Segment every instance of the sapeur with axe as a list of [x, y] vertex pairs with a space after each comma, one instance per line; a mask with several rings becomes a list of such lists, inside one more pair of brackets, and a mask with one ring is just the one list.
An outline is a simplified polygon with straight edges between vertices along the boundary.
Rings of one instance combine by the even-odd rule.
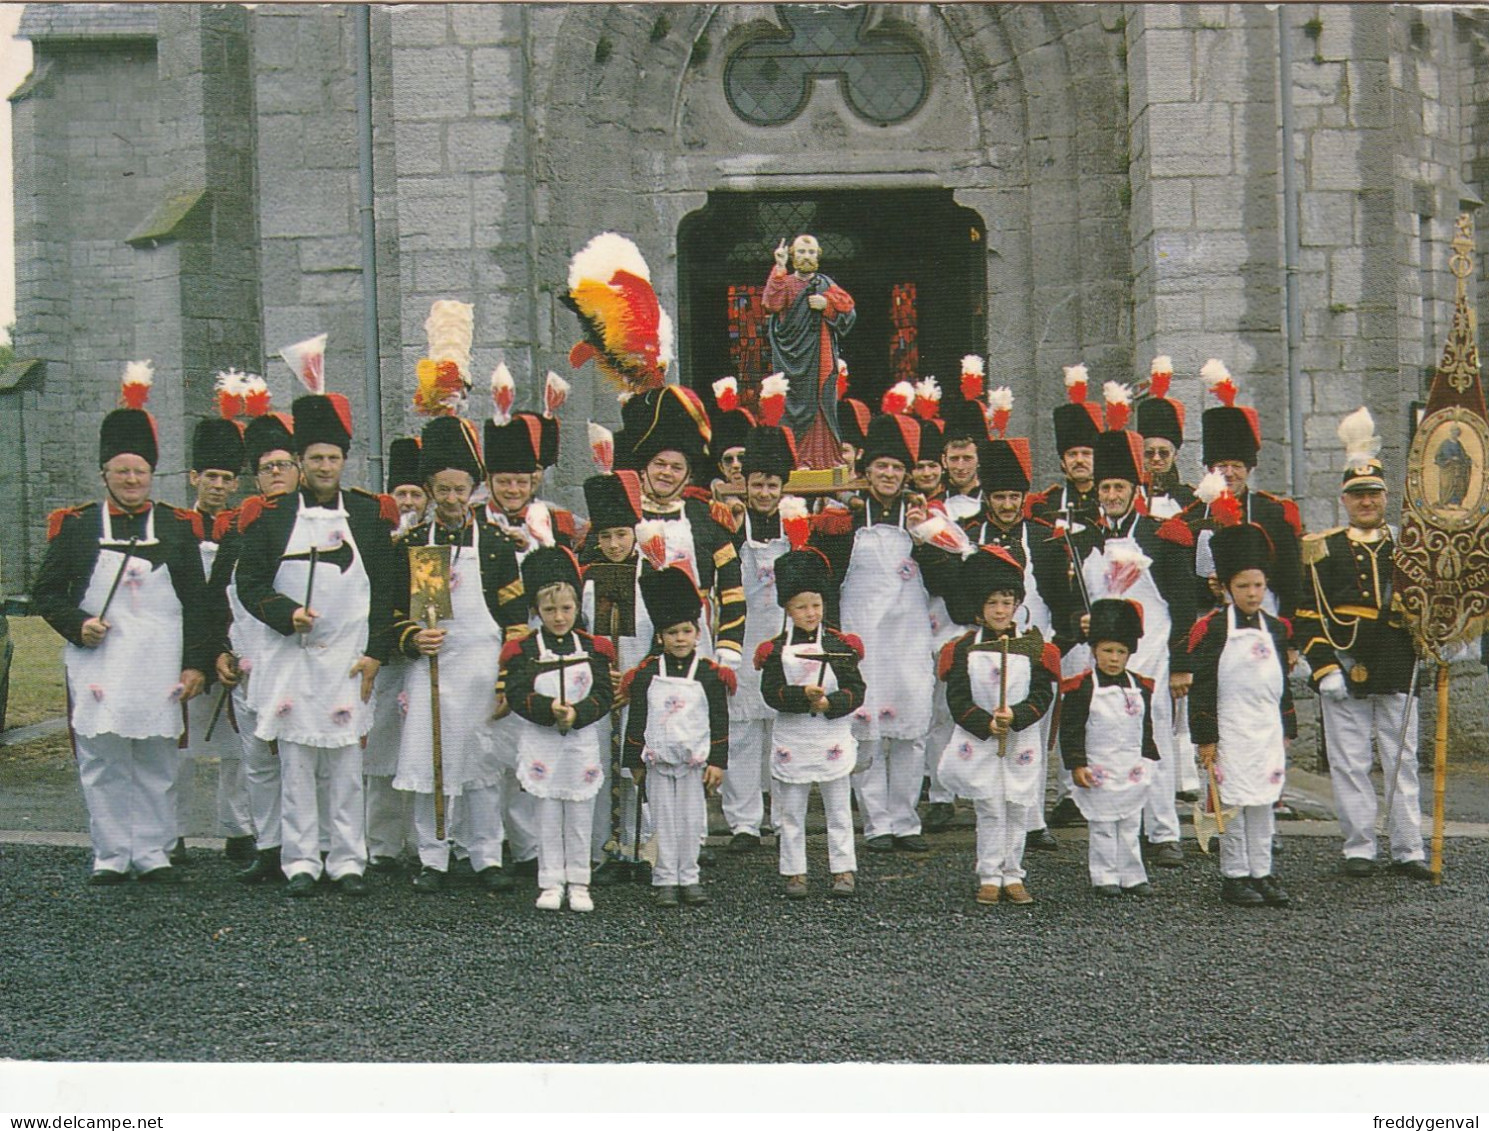
[[1296, 719], [1287, 678], [1288, 627], [1262, 608], [1274, 562], [1271, 539], [1260, 526], [1249, 523], [1219, 528], [1211, 541], [1216, 580], [1229, 603], [1199, 621], [1190, 636], [1195, 675], [1190, 706], [1191, 728], [1202, 764], [1210, 778], [1208, 805], [1196, 804], [1196, 833], [1206, 851], [1211, 823], [1220, 835], [1221, 899], [1235, 906], [1286, 906], [1291, 900], [1272, 870], [1272, 839], [1275, 829], [1274, 804], [1282, 795], [1288, 745], [1296, 735]]
[[941, 649], [937, 674], [947, 685], [947, 700], [955, 726], [944, 750], [935, 751], [941, 783], [957, 795], [973, 800], [978, 825], [977, 902], [986, 905], [1005, 900], [1019, 905], [1034, 902], [1025, 885], [1023, 861], [1028, 807], [1044, 802], [1044, 745], [1039, 723], [1053, 704], [1060, 665], [1059, 650], [1034, 628], [1020, 635], [1015, 621], [1025, 594], [1023, 566], [1002, 546], [986, 545], [973, 552], [959, 565], [955, 585], [960, 599], [947, 605], [955, 617], [973, 628]]

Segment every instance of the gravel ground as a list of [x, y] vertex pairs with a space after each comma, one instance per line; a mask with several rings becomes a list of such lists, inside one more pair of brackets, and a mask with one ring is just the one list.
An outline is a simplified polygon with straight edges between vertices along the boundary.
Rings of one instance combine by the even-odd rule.
[[1087, 889], [1083, 845], [1068, 843], [1057, 855], [1030, 854], [1033, 908], [979, 908], [972, 902], [971, 837], [962, 831], [940, 835], [928, 857], [863, 855], [857, 900], [827, 900], [822, 838], [812, 838], [813, 896], [799, 905], [783, 900], [771, 848], [705, 872], [710, 906], [659, 911], [641, 887], [597, 889], [594, 915], [537, 912], [529, 888], [498, 897], [468, 885], [417, 898], [401, 879], [376, 877], [373, 895], [358, 902], [330, 892], [303, 902], [231, 883], [220, 854], [198, 850], [189, 886], [87, 888], [85, 849], [8, 845], [0, 869], [0, 1058], [91, 1061], [788, 1062], [1037, 1063], [1488, 1062], [1489, 956], [1485, 949], [1489, 843], [1455, 839], [1442, 887], [1386, 876], [1363, 882], [1342, 877], [1333, 840], [1288, 836], [1277, 869], [1297, 899], [1292, 910], [1241, 910], [1220, 905], [1213, 863], [1196, 855], [1178, 872], [1160, 872], [1154, 899], [1099, 900]]

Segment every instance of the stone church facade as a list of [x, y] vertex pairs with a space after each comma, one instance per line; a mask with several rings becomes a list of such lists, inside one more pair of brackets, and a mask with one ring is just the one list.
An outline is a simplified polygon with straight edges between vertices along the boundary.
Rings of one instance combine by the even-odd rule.
[[[1055, 473], [1048, 410], [1064, 396], [1060, 366], [1084, 360], [1098, 382], [1141, 379], [1153, 354], [1171, 354], [1195, 442], [1182, 456], [1187, 479], [1196, 473], [1201, 363], [1223, 357], [1263, 419], [1262, 487], [1301, 494], [1311, 528], [1335, 522], [1339, 416], [1365, 402], [1376, 414], [1392, 476], [1400, 477], [1412, 402], [1421, 398], [1451, 313], [1447, 249], [1461, 200], [1485, 193], [1485, 22], [1467, 10], [1375, 6], [1214, 4], [777, 5], [425, 4], [371, 9], [369, 51], [377, 348], [384, 441], [417, 429], [410, 402], [430, 302], [452, 297], [475, 303], [473, 416], [484, 411], [484, 374], [503, 359], [517, 376], [520, 405], [536, 405], [545, 369], [565, 373], [577, 323], [560, 304], [569, 256], [596, 232], [611, 228], [636, 240], [676, 321], [681, 379], [698, 385], [760, 363], [750, 303], [780, 238], [807, 229], [822, 237], [825, 269], [858, 298], [861, 322], [845, 345], [857, 393], [872, 398], [899, 372], [933, 373], [954, 386], [962, 354], [986, 354], [990, 381], [1015, 390], [1014, 429], [1032, 437], [1042, 479]], [[152, 357], [163, 454], [156, 497], [186, 502], [184, 463], [192, 422], [210, 412], [213, 373], [230, 365], [267, 374], [279, 408], [296, 394], [278, 347], [326, 331], [328, 385], [350, 396], [360, 424], [351, 477], [368, 477], [363, 218], [359, 206], [358, 45], [351, 6], [28, 5], [20, 32], [34, 44], [34, 72], [14, 94], [18, 361], [0, 375], [0, 514], [5, 594], [23, 593], [41, 555], [48, 510], [96, 494], [96, 432], [126, 359]], [[553, 497], [574, 505], [589, 464], [581, 422], [617, 420], [615, 397], [586, 373], [576, 379]], [[1298, 201], [1297, 256], [1287, 254], [1283, 155], [1290, 146]], [[1295, 332], [1289, 341], [1285, 278], [1297, 288]], [[1290, 411], [1303, 423], [1294, 467]]]

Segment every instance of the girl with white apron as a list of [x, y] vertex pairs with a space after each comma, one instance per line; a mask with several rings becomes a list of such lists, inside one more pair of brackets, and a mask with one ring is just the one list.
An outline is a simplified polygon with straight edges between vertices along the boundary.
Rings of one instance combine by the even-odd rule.
[[365, 871], [365, 820], [360, 741], [370, 726], [372, 707], [361, 699], [361, 677], [350, 673], [367, 648], [370, 583], [339, 495], [334, 506], [310, 506], [303, 496], [274, 580], [275, 591], [293, 598], [308, 591], [311, 548], [348, 561], [317, 561], [310, 606], [319, 614], [310, 632], [267, 640], [262, 661], [255, 663], [249, 683], [258, 685], [255, 735], [264, 741], [278, 741], [282, 784], [282, 869], [288, 878], [302, 873], [318, 879], [323, 869], [317, 778], [324, 775], [330, 835], [324, 870], [334, 880]]
[[[451, 840], [468, 851], [474, 871], [502, 865], [501, 768], [492, 753], [490, 719], [496, 708], [495, 688], [504, 633], [487, 608], [482, 577], [481, 524], [471, 519], [471, 546], [452, 546], [450, 572], [451, 618], [438, 625], [446, 632], [439, 654], [442, 788], [446, 798], [446, 840], [437, 839], [434, 806], [430, 665], [427, 656], [408, 662], [401, 696], [404, 712], [394, 789], [414, 792], [413, 819], [421, 866], [442, 873], [448, 868]], [[425, 545], [434, 546], [437, 523], [430, 522]], [[422, 620], [420, 609], [412, 609], [409, 616]]]
[[[560, 898], [568, 884], [571, 909], [591, 909], [587, 888], [590, 883], [593, 806], [604, 781], [604, 762], [609, 753], [601, 748], [602, 727], [598, 723], [562, 734], [553, 728], [539, 725], [515, 715], [517, 728], [517, 777], [523, 788], [536, 799], [538, 830], [538, 884], [544, 893], [556, 890]], [[576, 634], [574, 651], [560, 655], [548, 649], [543, 631], [537, 633], [539, 664], [556, 666], [538, 673], [533, 683], [534, 692], [563, 703], [578, 704], [593, 692], [593, 670]]]
[[[957, 796], [973, 800], [977, 819], [977, 871], [981, 884], [1002, 887], [1022, 883], [1026, 873], [1022, 865], [1028, 806], [1042, 805], [1044, 788], [1043, 727], [1037, 723], [1007, 734], [1002, 757], [997, 736], [975, 735], [957, 725], [938, 757], [940, 781]], [[1002, 700], [1002, 652], [991, 648], [976, 649], [976, 645], [997, 643], [985, 627], [978, 629], [973, 649], [967, 653], [967, 672], [973, 703], [990, 714], [997, 711]], [[1010, 708], [1029, 699], [1033, 673], [1030, 659], [1022, 654], [1009, 653], [1006, 703]]]
[[[770, 764], [765, 752], [770, 748], [772, 728], [776, 713], [769, 709], [761, 696], [759, 671], [748, 661], [738, 669], [736, 691], [729, 699], [730, 739], [730, 771], [721, 790], [722, 811], [732, 833], [759, 837], [764, 814], [762, 790], [772, 789]], [[747, 509], [744, 516], [744, 538], [739, 549], [746, 604], [745, 634], [742, 655], [747, 659], [754, 657], [757, 648], [781, 631], [781, 611], [777, 602], [774, 570], [777, 560], [791, 548], [788, 538], [781, 536], [758, 541], [753, 535], [754, 512]]]
[[1271, 847], [1275, 821], [1273, 805], [1281, 797], [1285, 776], [1286, 745], [1280, 707], [1285, 684], [1274, 639], [1263, 623], [1256, 629], [1238, 628], [1234, 605], [1226, 606], [1227, 638], [1218, 663], [1217, 719], [1219, 738], [1214, 774], [1222, 807], [1238, 809], [1229, 820], [1220, 839], [1220, 872], [1226, 879], [1271, 876]]
[[866, 657], [861, 669], [866, 685], [865, 703], [855, 715], [854, 733], [860, 742], [862, 761], [869, 763], [855, 781], [866, 841], [883, 836], [906, 837], [920, 834], [921, 824], [916, 807], [926, 763], [926, 746], [935, 684], [928, 594], [917, 563], [911, 558], [912, 539], [903, 526], [906, 505], [901, 498], [896, 523], [866, 524], [856, 531], [841, 591], [842, 630], [861, 637]]
[[1145, 703], [1142, 686], [1129, 668], [1110, 686], [1102, 686], [1095, 670], [1090, 674], [1091, 696], [1085, 730], [1086, 766], [1094, 780], [1093, 787], [1074, 786], [1073, 796], [1089, 827], [1089, 872], [1092, 886], [1130, 888], [1147, 882], [1138, 836], [1141, 818], [1152, 782], [1154, 762], [1143, 757]]
[[702, 652], [695, 651], [685, 675], [668, 676], [666, 654], [658, 657], [659, 669], [647, 688], [647, 715], [642, 758], [648, 772], [646, 785], [652, 819], [657, 830], [657, 858], [651, 880], [655, 887], [685, 887], [699, 884], [698, 851], [706, 831], [703, 777], [711, 746], [708, 704], [704, 687], [696, 678]]
[[[102, 504], [100, 548], [80, 608], [91, 617], [99, 616], [122, 565], [124, 574], [108, 610], [108, 634], [96, 649], [66, 643], [64, 661], [81, 784], [88, 810], [94, 873], [145, 873], [168, 867], [167, 845], [174, 840], [175, 816], [171, 791], [179, 765], [177, 739], [181, 731], [182, 608], [167, 565], [111, 547], [125, 545], [113, 536], [108, 504]], [[153, 505], [134, 551], [158, 548]]]
[[[776, 784], [776, 801], [779, 817], [779, 873], [787, 877], [807, 875], [806, 818], [812, 783], [818, 784], [827, 825], [829, 871], [835, 878], [857, 870], [852, 820], [850, 778], [856, 763], [857, 746], [851, 714], [832, 720], [820, 715], [782, 712], [774, 716], [770, 770]], [[833, 665], [823, 663], [823, 631], [819, 624], [813, 640], [785, 646], [780, 655], [785, 683], [794, 686], [820, 685], [828, 696], [840, 689]]]

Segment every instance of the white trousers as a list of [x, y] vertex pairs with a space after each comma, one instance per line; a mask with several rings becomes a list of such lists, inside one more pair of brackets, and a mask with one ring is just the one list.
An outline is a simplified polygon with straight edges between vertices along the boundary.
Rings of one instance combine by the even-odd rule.
[[1264, 877], [1271, 874], [1272, 858], [1272, 839], [1275, 827], [1274, 807], [1269, 803], [1237, 808], [1234, 816], [1227, 821], [1225, 830], [1220, 837], [1220, 869], [1224, 878]]
[[1372, 859], [1377, 855], [1376, 826], [1378, 802], [1369, 771], [1377, 753], [1391, 807], [1388, 826], [1391, 858], [1398, 861], [1424, 860], [1418, 767], [1418, 708], [1413, 701], [1404, 743], [1400, 746], [1407, 695], [1400, 693], [1339, 701], [1320, 696], [1327, 743], [1332, 791], [1344, 837], [1343, 856]]
[[274, 753], [270, 743], [257, 737], [255, 713], [239, 708], [238, 714], [243, 755], [242, 760], [251, 818], [255, 831], [257, 848], [261, 851], [281, 847], [281, 769], [279, 757]]
[[1152, 774], [1142, 815], [1143, 830], [1151, 843], [1177, 843], [1180, 839], [1180, 827], [1175, 793], [1178, 789], [1178, 757], [1173, 729], [1173, 705], [1168, 686], [1168, 665], [1165, 661], [1160, 677], [1155, 677], [1152, 701], [1152, 724], [1155, 740], [1160, 756], [1157, 762], [1148, 764]]
[[765, 815], [763, 792], [770, 788], [769, 760], [773, 723], [770, 719], [730, 720], [729, 766], [721, 790], [722, 811], [732, 834], [745, 833], [759, 836]]
[[539, 831], [538, 854], [538, 884], [541, 889], [561, 887], [567, 884], [587, 886], [590, 880], [591, 866], [592, 821], [596, 797], [580, 801], [549, 798], [534, 798]]
[[652, 875], [653, 886], [683, 886], [697, 884], [700, 878], [698, 859], [699, 850], [706, 828], [702, 771], [699, 767], [679, 777], [665, 775], [653, 769], [646, 776], [646, 787], [652, 816], [657, 832], [657, 856]]
[[939, 776], [940, 755], [949, 742], [954, 725], [946, 699], [946, 684], [938, 679], [934, 696], [931, 726], [926, 743], [926, 775], [929, 779], [928, 800], [932, 803], [954, 803], [955, 797], [953, 792], [941, 784]]
[[445, 839], [436, 838], [434, 793], [413, 793], [413, 825], [419, 858], [422, 865], [442, 872], [447, 870], [452, 846], [460, 858], [468, 857], [473, 869], [478, 872], [490, 867], [500, 867], [502, 862], [501, 790], [498, 785], [480, 789], [467, 788], [459, 796], [446, 798]]
[[[279, 745], [282, 781], [282, 844], [281, 867], [287, 878], [304, 873], [318, 879], [323, 869], [320, 853], [322, 840], [328, 836], [324, 870], [334, 881], [350, 874], [363, 874], [366, 862], [365, 810], [361, 749], [359, 743], [336, 748], [313, 747], [280, 740]], [[320, 810], [321, 793], [325, 801], [324, 822]]]
[[502, 812], [502, 831], [510, 849], [511, 860], [514, 864], [534, 859], [537, 855], [539, 838], [536, 799], [521, 788], [514, 768], [503, 768], [500, 788], [503, 801]]
[[167, 844], [174, 839], [175, 818], [170, 792], [180, 759], [176, 738], [130, 739], [108, 734], [89, 737], [76, 736], [77, 758], [82, 790], [89, 815], [89, 829], [94, 855], [93, 870], [145, 872], [168, 866]]
[[412, 817], [412, 792], [393, 788], [393, 775], [364, 774], [365, 814], [368, 859], [399, 857], [413, 832]]
[[1003, 886], [1021, 882], [1027, 874], [1022, 864], [1028, 820], [1026, 809], [1041, 806], [1024, 806], [1001, 800], [975, 800], [977, 873], [981, 884]]
[[807, 871], [806, 838], [806, 819], [812, 784], [818, 785], [827, 825], [829, 872], [834, 875], [857, 871], [852, 819], [850, 774], [829, 781], [796, 783], [777, 781], [773, 803], [779, 820], [779, 873], [784, 876], [806, 875]]
[[882, 835], [905, 836], [919, 834], [921, 830], [920, 818], [916, 807], [926, 764], [926, 737], [916, 739], [884, 739], [860, 742], [860, 748], [872, 752], [873, 762], [868, 769], [852, 776], [863, 825], [863, 835], [867, 839]]
[[[1026, 833], [1047, 829], [1047, 823], [1043, 792], [1035, 803], [1024, 807], [1025, 822], [1024, 826]], [[1059, 761], [1058, 755], [1049, 749], [1048, 742], [1053, 713], [1053, 705], [1038, 723], [1041, 744], [1047, 755], [1046, 761]], [[1057, 788], [1057, 801], [1060, 795]], [[1063, 773], [1063, 764], [1059, 769]]]
[[1148, 881], [1142, 860], [1139, 839], [1139, 830], [1142, 818], [1137, 814], [1117, 820], [1103, 821], [1088, 821], [1089, 850], [1088, 867], [1092, 886], [1116, 885], [1125, 888]]
[[[226, 837], [253, 836], [255, 831], [249, 800], [245, 767], [242, 757], [219, 753], [216, 780], [216, 829]], [[176, 836], [170, 840], [191, 835], [191, 813], [194, 801], [197, 758], [188, 751], [181, 759], [172, 790], [174, 804]], [[227, 720], [219, 719], [219, 726], [228, 726]]]

